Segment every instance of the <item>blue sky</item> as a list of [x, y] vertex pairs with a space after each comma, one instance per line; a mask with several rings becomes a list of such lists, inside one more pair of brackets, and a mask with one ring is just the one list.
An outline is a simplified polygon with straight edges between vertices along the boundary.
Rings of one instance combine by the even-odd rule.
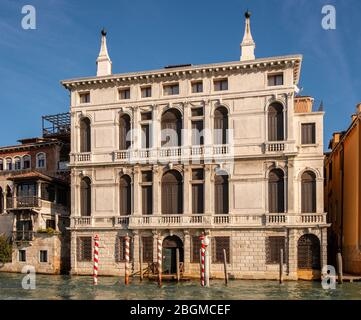
[[[333, 131], [343, 131], [349, 126], [351, 114], [355, 111], [356, 103], [361, 102], [361, 58], [361, 30], [359, 22], [361, 18], [361, 1], [355, 0], [193, 0], [172, 1], [168, 0], [104, 0], [100, 1], [70, 0], [0, 0], [0, 145], [11, 145], [21, 138], [41, 135], [41, 116], [69, 111], [69, 94], [58, 82], [63, 79], [95, 75], [96, 68], [95, 61], [99, 51], [100, 40], [99, 31], [104, 26], [108, 31], [108, 48], [113, 64], [113, 72], [117, 73], [161, 68], [167, 65], [188, 63], [197, 64], [239, 60], [239, 44], [242, 39], [244, 27], [244, 12], [248, 7], [252, 12], [252, 33], [257, 45], [256, 57], [265, 57], [301, 53], [304, 57], [300, 86], [304, 88], [302, 94], [314, 96], [317, 106], [323, 99], [325, 108], [325, 143], [326, 147]], [[37, 30], [23, 30], [21, 26], [21, 8], [27, 4], [33, 5], [37, 11]], [[321, 26], [322, 6], [333, 3], [337, 13], [337, 30], [324, 30]]]

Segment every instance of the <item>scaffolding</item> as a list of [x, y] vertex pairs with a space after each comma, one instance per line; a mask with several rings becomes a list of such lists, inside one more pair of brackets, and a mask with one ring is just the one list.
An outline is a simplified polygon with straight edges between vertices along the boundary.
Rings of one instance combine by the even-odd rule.
[[71, 121], [70, 114], [71, 113], [61, 113], [61, 114], [42, 116], [42, 125], [43, 137], [49, 137], [70, 136]]

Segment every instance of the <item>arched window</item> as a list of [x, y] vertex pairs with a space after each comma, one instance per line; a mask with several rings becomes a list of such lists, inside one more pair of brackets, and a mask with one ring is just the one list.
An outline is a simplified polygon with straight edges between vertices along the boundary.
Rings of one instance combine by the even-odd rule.
[[162, 115], [161, 124], [161, 142], [162, 146], [171, 147], [181, 146], [182, 142], [181, 138], [182, 122], [182, 117], [180, 112], [176, 109], [169, 109]]
[[91, 216], [91, 180], [87, 177], [86, 177], [82, 179], [81, 184], [81, 193], [80, 197], [81, 197], [80, 202], [81, 208], [81, 216]]
[[165, 173], [162, 179], [162, 214], [179, 214], [183, 213], [183, 180], [182, 176], [177, 170], [172, 170]]
[[4, 211], [4, 197], [2, 188], [0, 186], [0, 213], [1, 215]]
[[215, 213], [218, 214], [228, 214], [229, 212], [229, 192], [228, 179], [228, 175], [224, 174], [216, 174], [215, 179]]
[[227, 132], [228, 130], [228, 110], [224, 107], [219, 107], [215, 110], [214, 115], [214, 142], [216, 145], [220, 145], [227, 144], [228, 142]]
[[302, 213], [316, 213], [316, 174], [311, 171], [307, 171], [303, 173], [301, 181], [301, 194], [302, 192], [301, 199], [301, 205]]
[[131, 194], [131, 179], [128, 175], [124, 175], [120, 178], [119, 189], [120, 211], [120, 215], [130, 215], [131, 213], [131, 203], [132, 199]]
[[6, 170], [9, 171], [13, 170], [13, 165], [12, 160], [11, 158], [7, 158], [6, 161]]
[[15, 171], [16, 170], [21, 170], [21, 158], [19, 157], [15, 157], [14, 162]]
[[80, 152], [91, 152], [91, 124], [89, 118], [83, 118], [80, 122]]
[[36, 157], [37, 161], [37, 168], [45, 168], [46, 166], [46, 157], [45, 153], [38, 153]]
[[31, 167], [31, 157], [28, 155], [27, 155], [23, 157], [23, 169], [30, 169]]
[[[120, 116], [119, 123], [119, 150], [128, 150], [131, 145], [130, 137], [128, 135], [130, 131], [131, 127], [131, 123], [129, 115], [125, 114], [124, 114]], [[127, 138], [128, 136], [128, 140]]]
[[278, 169], [273, 169], [269, 174], [268, 191], [269, 197], [268, 195], [269, 201], [269, 212], [272, 213], [283, 213], [285, 212], [285, 208], [284, 179], [284, 174], [282, 170]]
[[284, 125], [283, 106], [279, 103], [273, 103], [269, 106], [268, 111], [268, 141], [283, 141], [284, 139]]
[[4, 163], [3, 159], [0, 159], [0, 171], [3, 171], [4, 169]]

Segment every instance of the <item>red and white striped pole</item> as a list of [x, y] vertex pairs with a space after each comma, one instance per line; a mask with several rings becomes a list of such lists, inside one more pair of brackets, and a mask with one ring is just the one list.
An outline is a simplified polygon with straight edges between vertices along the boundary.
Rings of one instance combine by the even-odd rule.
[[201, 243], [201, 286], [204, 287], [205, 285], [205, 241], [205, 237], [203, 233], [200, 237]]
[[93, 277], [93, 281], [94, 285], [97, 285], [98, 283], [98, 271], [99, 253], [99, 236], [97, 235], [95, 235], [94, 242], [94, 260]]
[[161, 288], [162, 284], [162, 239], [160, 235], [157, 240], [157, 250], [158, 274], [158, 283]]
[[128, 235], [128, 233], [125, 238], [125, 285], [127, 285], [129, 284], [129, 280], [130, 258], [130, 239]]

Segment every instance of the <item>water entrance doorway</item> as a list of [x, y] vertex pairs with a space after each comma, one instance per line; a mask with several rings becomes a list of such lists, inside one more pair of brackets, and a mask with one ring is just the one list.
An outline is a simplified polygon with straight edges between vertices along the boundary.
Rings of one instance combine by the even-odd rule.
[[163, 244], [163, 274], [169, 274], [167, 275], [176, 274], [177, 269], [176, 262], [177, 248], [179, 251], [179, 260], [180, 264], [183, 264], [184, 260], [184, 253], [183, 244], [182, 240], [178, 237], [174, 235], [173, 236], [169, 236], [164, 239]]

